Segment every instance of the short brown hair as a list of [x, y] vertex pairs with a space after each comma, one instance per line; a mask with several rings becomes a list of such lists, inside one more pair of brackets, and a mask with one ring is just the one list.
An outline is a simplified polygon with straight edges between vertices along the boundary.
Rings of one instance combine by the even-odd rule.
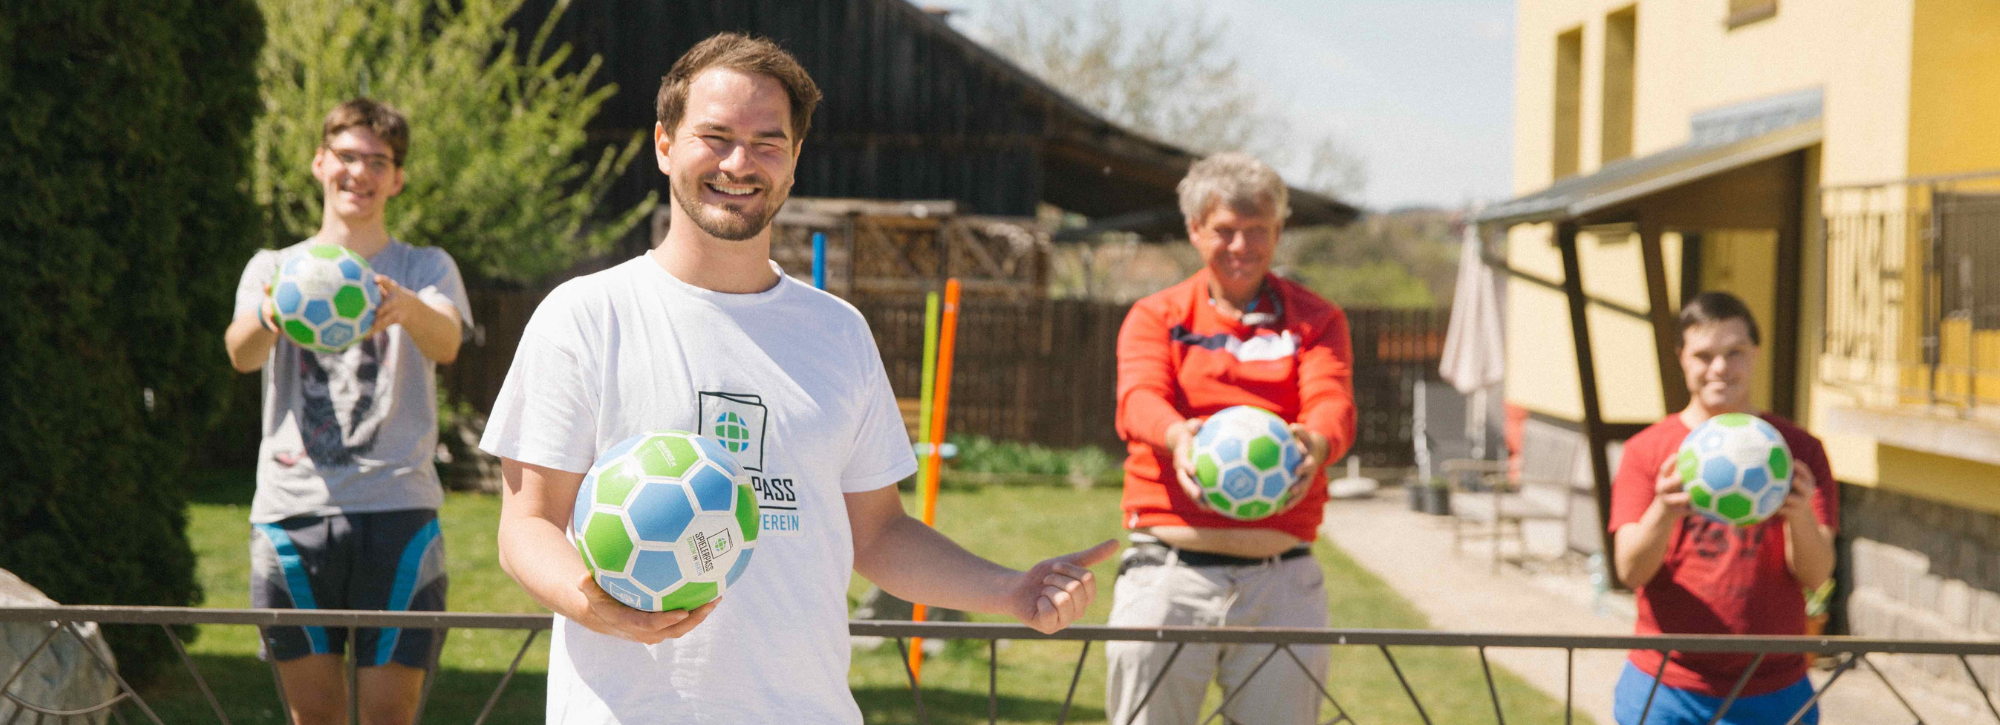
[[391, 147], [395, 165], [400, 168], [403, 164], [409, 147], [409, 129], [407, 119], [391, 105], [363, 97], [357, 97], [341, 103], [333, 108], [326, 116], [323, 125], [322, 146], [341, 133], [351, 128], [365, 128]]
[[1757, 322], [1745, 303], [1733, 294], [1720, 291], [1707, 291], [1694, 296], [1679, 313], [1678, 325], [1683, 345], [1687, 330], [1700, 325], [1718, 323], [1733, 319], [1739, 319], [1745, 324], [1750, 342], [1754, 345], [1761, 345]]
[[670, 133], [676, 129], [684, 116], [690, 82], [703, 71], [713, 67], [720, 67], [772, 77], [783, 86], [789, 99], [790, 123], [794, 144], [801, 143], [810, 127], [812, 115], [822, 96], [815, 83], [793, 56], [769, 40], [724, 31], [695, 45], [680, 58], [663, 78], [656, 101], [657, 121]]

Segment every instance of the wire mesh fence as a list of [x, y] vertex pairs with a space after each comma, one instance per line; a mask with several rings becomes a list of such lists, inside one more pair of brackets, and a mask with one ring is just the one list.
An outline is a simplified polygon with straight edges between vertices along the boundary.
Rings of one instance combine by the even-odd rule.
[[[849, 634], [896, 641], [918, 722], [929, 722], [919, 680], [907, 667], [909, 638], [976, 641], [986, 643], [988, 722], [997, 722], [1000, 699], [1000, 641], [1048, 640], [1078, 642], [1079, 652], [1057, 723], [1067, 722], [1092, 646], [1110, 642], [1149, 642], [1171, 647], [1167, 662], [1138, 697], [1141, 712], [1182, 653], [1193, 644], [1221, 644], [1270, 647], [1246, 680], [1275, 667], [1311, 671], [1298, 650], [1315, 647], [1352, 647], [1376, 650], [1419, 720], [1432, 724], [1419, 683], [1407, 677], [1395, 654], [1399, 648], [1452, 648], [1476, 651], [1496, 724], [1508, 722], [1486, 651], [1507, 648], [1558, 650], [1566, 654], [1565, 723], [1575, 713], [1574, 656], [1578, 650], [1648, 650], [1662, 652], [1751, 654], [1751, 662], [1710, 722], [1721, 721], [1767, 656], [1802, 652], [1838, 657], [1838, 664], [1813, 697], [1786, 722], [1795, 725], [1845, 676], [1862, 670], [1878, 679], [1916, 724], [1925, 722], [1883, 670], [1868, 656], [1893, 653], [1956, 658], [1996, 724], [2000, 725], [2000, 709], [1968, 658], [2000, 656], [2000, 642], [1873, 639], [1850, 637], [1676, 635], [1668, 636], [1557, 635], [1396, 630], [1232, 627], [1165, 627], [1143, 628], [1079, 625], [1048, 635], [1014, 624], [852, 621]], [[551, 615], [320, 610], [240, 610], [161, 607], [59, 606], [0, 609], [0, 623], [31, 623], [49, 627], [40, 644], [9, 671], [0, 685], [1, 714], [13, 713], [0, 724], [31, 723], [166, 722], [96, 649], [84, 646], [117, 683], [117, 694], [101, 702], [65, 710], [22, 698], [11, 687], [58, 636], [81, 638], [80, 623], [156, 625], [167, 631], [195, 687], [199, 689], [218, 724], [231, 725], [230, 719], [173, 629], [172, 625], [315, 626], [354, 630], [366, 627], [509, 630], [523, 631], [523, 642], [472, 723], [485, 723], [536, 639], [554, 624]], [[1341, 699], [1339, 684], [1310, 678], [1333, 715], [1324, 725], [1359, 722]], [[358, 715], [354, 700], [356, 672], [351, 662], [347, 668], [350, 722]], [[1640, 723], [1650, 715], [1661, 671], [1655, 671]], [[433, 678], [427, 678], [418, 706], [417, 722], [422, 723]], [[1227, 697], [1200, 721], [1215, 722], [1231, 704]], [[285, 713], [282, 688], [273, 687], [275, 698]]]

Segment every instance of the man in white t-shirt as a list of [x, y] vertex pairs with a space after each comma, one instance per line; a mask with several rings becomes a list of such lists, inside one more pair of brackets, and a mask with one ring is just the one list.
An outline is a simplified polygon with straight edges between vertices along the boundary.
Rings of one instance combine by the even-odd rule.
[[[1045, 633], [1063, 628], [1080, 616], [1095, 597], [1095, 581], [1087, 568], [1115, 552], [1114, 540], [1018, 572], [975, 556], [905, 514], [893, 483], [916, 472], [916, 464], [872, 336], [859, 312], [838, 298], [784, 277], [769, 259], [770, 221], [785, 200], [819, 90], [794, 59], [769, 41], [725, 33], [706, 39], [678, 60], [661, 84], [654, 141], [659, 168], [671, 178], [671, 228], [659, 248], [611, 269], [568, 282], [550, 293], [529, 323], [480, 445], [503, 460], [505, 486], [498, 538], [501, 566], [559, 618], [550, 649], [548, 723], [859, 723], [862, 716], [847, 687], [846, 587], [855, 571], [901, 598], [951, 608], [1009, 614]], [[711, 432], [716, 421], [734, 416], [753, 430], [749, 448], [736, 454], [759, 491], [765, 518], [757, 558], [724, 598], [690, 611], [647, 613], [621, 605], [595, 585], [564, 533], [581, 480], [599, 452], [628, 437], [654, 428]]]

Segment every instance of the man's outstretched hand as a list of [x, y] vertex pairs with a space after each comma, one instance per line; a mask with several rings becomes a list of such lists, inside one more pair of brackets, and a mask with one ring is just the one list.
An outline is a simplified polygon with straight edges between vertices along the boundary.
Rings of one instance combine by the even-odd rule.
[[1045, 634], [1059, 631], [1081, 617], [1095, 598], [1097, 584], [1089, 567], [1109, 559], [1118, 549], [1117, 540], [1107, 540], [1090, 549], [1042, 561], [1021, 576], [1008, 596], [1013, 608], [1012, 614], [1026, 625]]

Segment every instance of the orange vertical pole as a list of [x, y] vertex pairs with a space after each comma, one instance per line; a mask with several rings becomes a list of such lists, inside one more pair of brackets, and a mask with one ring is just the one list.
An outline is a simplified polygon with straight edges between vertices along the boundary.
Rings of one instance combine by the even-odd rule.
[[[931, 428], [927, 433], [930, 445], [919, 482], [922, 502], [922, 521], [927, 525], [934, 526], [940, 472], [950, 393], [961, 283], [955, 278], [947, 280], [945, 290], [936, 365], [937, 365], [930, 419]], [[922, 638], [915, 636], [909, 657], [913, 678], [920, 679], [923, 659]], [[923, 622], [928, 609], [923, 603], [914, 603], [912, 621]]]

